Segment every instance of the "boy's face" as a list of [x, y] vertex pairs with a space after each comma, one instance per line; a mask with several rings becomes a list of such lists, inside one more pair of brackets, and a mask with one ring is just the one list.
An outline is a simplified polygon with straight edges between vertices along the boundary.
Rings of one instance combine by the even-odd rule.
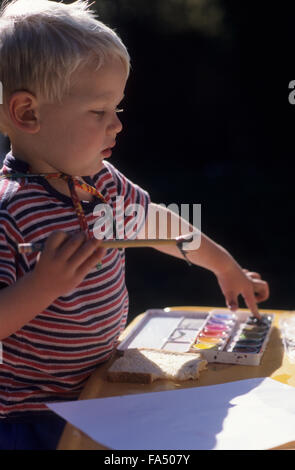
[[117, 109], [123, 97], [127, 78], [126, 70], [123, 64], [117, 57], [109, 60], [100, 70], [96, 71], [93, 66], [88, 65], [77, 70], [72, 76], [70, 91], [64, 98], [62, 104], [54, 104], [44, 103], [39, 105], [40, 129], [35, 136], [35, 144], [38, 154], [30, 166], [39, 171], [49, 171], [58, 170], [68, 174], [79, 176], [88, 175], [93, 175], [102, 169], [102, 160], [111, 156], [111, 148], [115, 145], [117, 135], [122, 129], [122, 125], [117, 115]]

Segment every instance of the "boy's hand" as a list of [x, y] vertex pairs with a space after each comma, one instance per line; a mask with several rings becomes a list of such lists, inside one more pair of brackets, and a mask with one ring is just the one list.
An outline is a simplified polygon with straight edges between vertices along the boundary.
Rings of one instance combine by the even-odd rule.
[[81, 232], [71, 235], [61, 231], [56, 231], [49, 236], [45, 244], [44, 250], [40, 254], [35, 268], [32, 273], [38, 286], [42, 289], [46, 289], [47, 292], [51, 291], [55, 299], [56, 298], [67, 293], [80, 284], [85, 277], [98, 263], [103, 257], [105, 250], [101, 246], [101, 240], [93, 239], [87, 240], [85, 234]]
[[220, 287], [225, 297], [227, 307], [233, 311], [239, 309], [238, 296], [242, 295], [248, 308], [251, 310], [252, 314], [260, 319], [260, 315], [258, 311], [257, 302], [265, 300], [269, 297], [269, 288], [267, 282], [261, 280], [261, 276], [257, 273], [242, 269], [240, 267], [237, 263], [233, 263], [228, 269], [220, 273], [216, 274]]

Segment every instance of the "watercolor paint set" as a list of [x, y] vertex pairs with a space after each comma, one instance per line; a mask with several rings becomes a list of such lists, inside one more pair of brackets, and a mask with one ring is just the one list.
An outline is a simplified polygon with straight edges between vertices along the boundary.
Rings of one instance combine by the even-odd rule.
[[208, 312], [188, 310], [173, 310], [167, 309], [148, 309], [143, 317], [119, 345], [118, 350], [124, 351], [125, 349], [142, 347], [182, 352], [200, 352], [208, 362], [215, 362], [251, 365], [259, 365], [269, 339], [274, 317], [270, 314], [262, 314], [259, 321], [248, 311], [237, 310], [234, 314], [227, 309], [214, 309]]

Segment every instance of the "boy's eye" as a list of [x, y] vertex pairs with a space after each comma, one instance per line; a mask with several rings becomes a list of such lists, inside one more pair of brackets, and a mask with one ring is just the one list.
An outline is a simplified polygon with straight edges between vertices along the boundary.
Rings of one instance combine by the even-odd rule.
[[105, 114], [105, 111], [92, 111], [93, 113], [97, 115], [102, 116]]
[[[105, 115], [106, 111], [102, 111], [104, 110], [100, 111], [93, 111], [93, 113], [101, 117]], [[116, 108], [115, 111], [116, 113], [120, 113], [124, 111], [124, 109], [120, 108]]]

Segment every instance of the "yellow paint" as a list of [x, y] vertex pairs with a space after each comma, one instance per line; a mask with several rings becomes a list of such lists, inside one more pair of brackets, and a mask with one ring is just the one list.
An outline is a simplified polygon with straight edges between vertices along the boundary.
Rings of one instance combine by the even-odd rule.
[[210, 336], [202, 335], [201, 333], [200, 338], [200, 342], [216, 344], [221, 342], [220, 338], [214, 337], [215, 336]]
[[211, 343], [212, 344], [203, 342], [201, 343], [202, 342], [195, 344], [194, 343], [193, 348], [200, 349], [211, 349], [216, 347], [216, 345]]
[[283, 383], [286, 384], [287, 384], [289, 380], [292, 376], [288, 374], [280, 374], [282, 375], [277, 375], [272, 377], [273, 379]]

